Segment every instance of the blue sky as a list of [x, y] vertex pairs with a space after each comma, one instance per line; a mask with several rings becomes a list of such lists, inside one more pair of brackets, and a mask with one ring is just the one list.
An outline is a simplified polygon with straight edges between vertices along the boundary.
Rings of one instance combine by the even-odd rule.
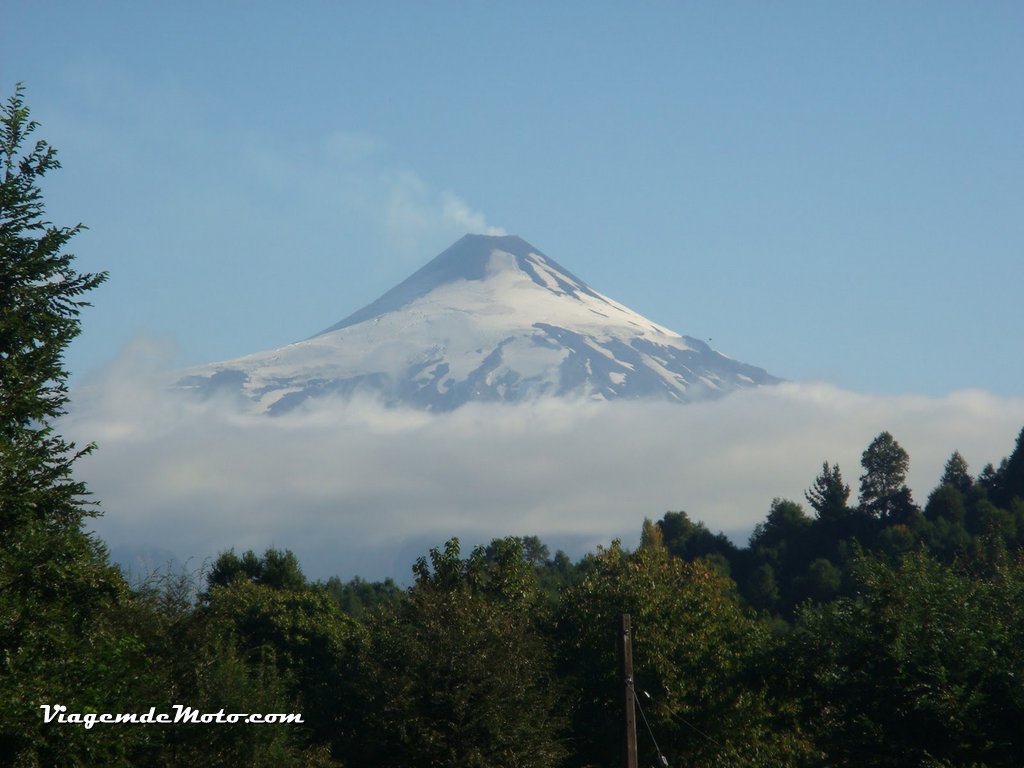
[[965, 387], [1018, 396], [1024, 376], [1020, 291], [1024, 278], [1024, 11], [1020, 3], [461, 3], [61, 2], [6, 0], [0, 42], [0, 79], [7, 94], [22, 80], [41, 135], [59, 149], [64, 166], [45, 186], [51, 219], [91, 227], [73, 243], [81, 269], [110, 271], [67, 361], [77, 380], [99, 369], [137, 337], [159, 338], [177, 349], [172, 362], [183, 365], [229, 358], [308, 337], [372, 300], [470, 229], [497, 227], [520, 235], [600, 290], [664, 325], [793, 381], [819, 380], [860, 392], [945, 394]]
[[[1022, 3], [346, 2], [66, 2], [2, 0], [0, 82], [9, 94], [24, 81], [27, 101], [65, 165], [44, 187], [52, 221], [90, 226], [73, 243], [80, 269], [110, 271], [67, 358], [75, 389], [62, 433], [100, 448], [77, 467], [106, 512], [95, 528], [123, 561], [142, 551], [202, 560], [225, 548], [290, 547], [311, 576], [407, 577], [413, 559], [456, 533], [469, 545], [500, 535], [538, 535], [576, 556], [617, 536], [635, 544], [643, 519], [679, 509], [742, 542], [776, 496], [800, 500], [825, 460], [839, 464], [856, 494], [861, 452], [882, 429], [891, 431], [912, 456], [909, 483], [922, 504], [955, 448], [975, 472], [1009, 454], [1024, 419], [1024, 314], [1019, 307], [1024, 270], [1024, 9]], [[448, 416], [390, 410], [360, 401], [272, 419], [182, 400], [165, 386], [176, 368], [236, 357], [309, 337], [370, 302], [467, 232], [493, 228], [520, 235], [597, 289], [657, 322], [794, 382], [683, 408], [629, 403], [603, 408], [545, 401], [530, 407], [473, 406]]]

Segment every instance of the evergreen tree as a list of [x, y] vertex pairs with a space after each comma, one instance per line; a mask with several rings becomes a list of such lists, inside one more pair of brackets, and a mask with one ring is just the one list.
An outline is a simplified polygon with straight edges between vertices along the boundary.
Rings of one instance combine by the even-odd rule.
[[23, 88], [19, 85], [0, 113], [0, 161], [3, 165], [3, 180], [0, 184], [0, 532], [33, 520], [73, 531], [92, 510], [84, 504], [85, 486], [71, 479], [72, 463], [90, 449], [80, 451], [53, 431], [52, 421], [63, 414], [68, 401], [67, 374], [63, 367], [63, 353], [80, 331], [79, 313], [88, 303], [80, 297], [106, 280], [107, 274], [82, 274], [73, 269], [73, 256], [62, 249], [83, 226], [58, 227], [44, 220], [45, 208], [39, 182], [49, 172], [60, 167], [55, 150], [41, 139], [23, 156], [20, 149], [37, 127], [23, 101]]
[[1015, 498], [1024, 499], [1024, 427], [1019, 434], [1013, 451], [1001, 469], [1002, 475], [1001, 479], [1003, 498], [999, 500], [1004, 506], [1009, 507]]
[[811, 506], [816, 512], [819, 520], [828, 521], [839, 520], [848, 514], [847, 504], [851, 489], [843, 480], [839, 465], [831, 466], [827, 461], [822, 464], [822, 471], [816, 478], [813, 486], [805, 492], [805, 497]]
[[991, 462], [986, 464], [982, 471], [978, 476], [977, 480], [977, 484], [989, 499], [1000, 500], [1004, 498], [1005, 489], [1004, 482], [1004, 478], [1009, 459], [1004, 458], [997, 469]]
[[0, 755], [28, 765], [126, 764], [131, 740], [140, 736], [129, 729], [94, 731], [43, 725], [39, 705], [61, 703], [73, 711], [120, 711], [133, 704], [132, 688], [139, 672], [128, 667], [137, 642], [129, 631], [112, 623], [111, 610], [127, 597], [127, 588], [119, 572], [108, 564], [104, 548], [82, 528], [85, 519], [98, 513], [86, 500], [86, 486], [72, 477], [73, 463], [91, 448], [80, 450], [56, 433], [52, 422], [64, 413], [69, 398], [63, 353], [79, 332], [83, 296], [104, 281], [106, 274], [78, 273], [65, 246], [82, 227], [57, 227], [46, 220], [40, 180], [59, 166], [54, 149], [41, 139], [23, 153], [23, 147], [38, 125], [30, 119], [20, 84], [0, 112], [0, 485]]
[[924, 531], [924, 539], [933, 553], [948, 558], [962, 550], [968, 540], [965, 524], [968, 517], [968, 497], [977, 497], [979, 488], [969, 474], [967, 463], [958, 451], [954, 451], [947, 462], [939, 485], [930, 494], [924, 508], [924, 515], [929, 524]]
[[933, 522], [942, 519], [958, 524], [962, 526], [967, 516], [964, 494], [952, 485], [943, 483], [930, 494], [924, 510], [925, 518]]
[[963, 493], [967, 493], [973, 485], [973, 480], [968, 471], [968, 465], [965, 459], [958, 451], [954, 451], [947, 462], [945, 466], [943, 475], [940, 481], [940, 485], [948, 485]]

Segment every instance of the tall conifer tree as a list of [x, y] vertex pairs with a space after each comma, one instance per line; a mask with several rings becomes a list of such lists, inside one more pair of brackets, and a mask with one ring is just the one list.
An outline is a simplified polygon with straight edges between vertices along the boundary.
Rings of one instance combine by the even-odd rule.
[[805, 497], [810, 505], [814, 508], [820, 520], [834, 520], [844, 517], [848, 512], [847, 503], [851, 489], [843, 480], [838, 464], [831, 467], [827, 461], [822, 464], [822, 470], [815, 480], [814, 485], [805, 492]]
[[958, 451], [954, 451], [945, 465], [943, 475], [940, 481], [940, 485], [947, 485], [951, 486], [962, 493], [969, 491], [973, 484], [973, 480], [970, 475], [968, 469], [968, 464], [962, 455]]
[[0, 113], [0, 161], [4, 167], [0, 187], [0, 531], [6, 531], [29, 518], [67, 528], [76, 528], [89, 508], [82, 503], [86, 487], [71, 480], [71, 464], [84, 453], [55, 433], [51, 422], [63, 414], [68, 400], [67, 373], [63, 366], [63, 352], [80, 331], [79, 311], [89, 304], [80, 297], [106, 280], [106, 274], [79, 273], [73, 267], [73, 256], [62, 249], [83, 226], [58, 227], [45, 220], [45, 209], [39, 182], [50, 171], [60, 167], [55, 150], [40, 139], [22, 156], [22, 147], [37, 127], [23, 101], [23, 88], [19, 85]]
[[86, 486], [72, 477], [73, 463], [91, 448], [79, 450], [54, 431], [54, 420], [63, 414], [68, 400], [67, 374], [63, 361], [64, 351], [79, 332], [83, 295], [103, 282], [107, 275], [79, 273], [64, 248], [82, 226], [58, 227], [47, 221], [39, 182], [48, 172], [60, 167], [54, 149], [40, 139], [25, 151], [23, 147], [38, 125], [30, 119], [20, 84], [0, 110], [0, 461], [0, 754], [21, 765], [123, 764], [126, 744], [119, 735], [97, 735], [83, 730], [43, 726], [38, 705], [60, 703], [77, 712], [127, 701], [124, 687], [132, 674], [126, 669], [123, 641], [105, 625], [106, 610], [126, 593], [120, 573], [108, 564], [104, 547], [81, 526], [85, 518], [97, 512], [85, 499]]

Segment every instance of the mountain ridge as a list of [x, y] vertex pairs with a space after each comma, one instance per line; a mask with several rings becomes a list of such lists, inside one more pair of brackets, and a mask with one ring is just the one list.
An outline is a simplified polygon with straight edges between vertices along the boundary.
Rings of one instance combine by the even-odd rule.
[[193, 369], [179, 385], [205, 394], [235, 388], [267, 413], [282, 413], [312, 398], [372, 393], [391, 405], [409, 405], [430, 410], [451, 410], [471, 401], [515, 402], [549, 396], [600, 399], [637, 399], [649, 397], [685, 402], [721, 395], [733, 390], [780, 382], [761, 368], [733, 360], [693, 337], [683, 336], [652, 321], [599, 292], [526, 241], [514, 235], [467, 235], [373, 302], [309, 338], [287, 346]]
[[524, 271], [529, 270], [529, 256], [538, 256], [557, 271], [571, 279], [576, 285], [584, 287], [592, 295], [597, 296], [585, 283], [552, 259], [541, 253], [520, 237], [515, 235], [489, 235], [467, 234], [447, 249], [375, 301], [315, 335], [311, 338], [342, 329], [390, 311], [394, 311], [422, 296], [438, 285], [450, 283], [455, 280], [478, 281], [486, 278], [487, 260], [493, 251], [486, 252], [480, 247], [502, 248], [504, 252], [514, 255], [518, 264]]

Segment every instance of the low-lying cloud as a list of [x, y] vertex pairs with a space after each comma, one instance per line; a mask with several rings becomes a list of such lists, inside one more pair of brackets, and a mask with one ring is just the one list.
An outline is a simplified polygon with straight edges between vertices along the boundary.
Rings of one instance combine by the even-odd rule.
[[953, 450], [961, 451], [975, 472], [1009, 454], [1024, 420], [1024, 398], [1003, 398], [981, 391], [958, 391], [943, 397], [861, 395], [824, 384], [785, 384], [691, 405], [542, 401], [527, 405], [471, 405], [445, 415], [385, 408], [371, 400], [325, 401], [277, 418], [251, 413], [232, 400], [198, 402], [167, 388], [168, 377], [136, 350], [75, 394], [74, 408], [59, 427], [78, 443], [97, 442], [97, 452], [81, 461], [77, 471], [106, 511], [93, 527], [116, 552], [160, 551], [196, 563], [224, 549], [292, 548], [310, 577], [408, 578], [410, 564], [430, 547], [458, 535], [467, 547], [503, 535], [536, 535], [576, 556], [617, 536], [634, 545], [643, 519], [680, 509], [741, 541], [764, 517], [774, 496], [801, 500], [825, 460], [839, 463], [856, 496], [860, 453], [879, 432], [889, 430], [911, 455], [910, 485], [922, 504]]

